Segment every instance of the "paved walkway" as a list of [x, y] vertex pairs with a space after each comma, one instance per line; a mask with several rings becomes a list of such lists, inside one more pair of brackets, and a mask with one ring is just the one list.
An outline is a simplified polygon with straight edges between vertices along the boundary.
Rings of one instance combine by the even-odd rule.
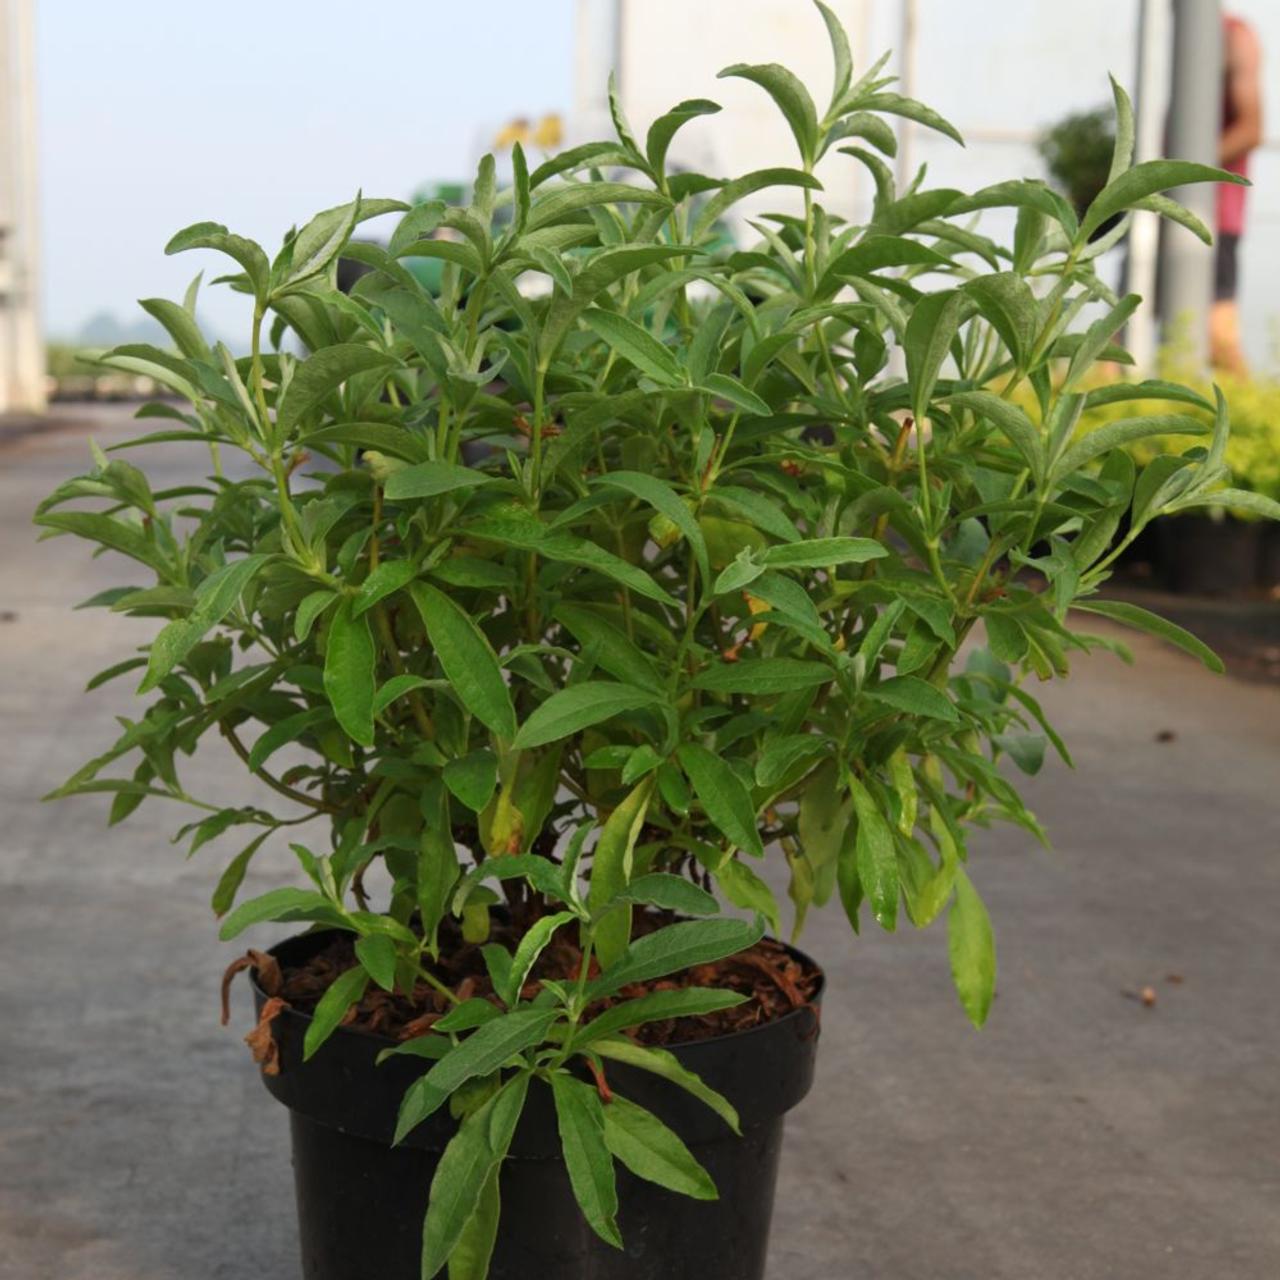
[[[853, 939], [835, 914], [816, 920], [803, 941], [830, 972], [818, 1085], [791, 1121], [775, 1224], [772, 1280], [1271, 1280], [1280, 1264], [1280, 689], [1210, 677], [1189, 659], [1138, 639], [1138, 674], [1106, 655], [1081, 664], [1077, 681], [1046, 696], [1077, 757], [1076, 775], [1050, 766], [1029, 790], [1057, 845], [1051, 856], [1008, 829], [980, 841], [972, 871], [996, 917], [1002, 981], [989, 1028], [970, 1031], [949, 988], [944, 931]], [[0, 980], [0, 1278], [18, 1280], [293, 1280], [297, 1276], [285, 1116], [259, 1086], [239, 1038], [249, 1018], [241, 990], [235, 1032], [217, 1026], [216, 982], [232, 948], [218, 943], [206, 903], [217, 871], [205, 853], [188, 863], [168, 842], [173, 812], [146, 805], [131, 822], [107, 832], [96, 797], [42, 806], [35, 799], [112, 736], [111, 715], [130, 711], [127, 681], [82, 697], [85, 678], [148, 635], [148, 624], [68, 607], [127, 575], [68, 539], [34, 544], [29, 515], [39, 497], [89, 457], [84, 439], [68, 431], [16, 440], [0, 452]], [[200, 762], [204, 791], [240, 796], [236, 762], [211, 751]], [[176, 445], [161, 456], [169, 484], [202, 461]], [[262, 858], [247, 888], [262, 890], [285, 859]], [[1152, 1009], [1132, 997], [1149, 984], [1159, 996]], [[107, 412], [103, 439], [121, 431]]]

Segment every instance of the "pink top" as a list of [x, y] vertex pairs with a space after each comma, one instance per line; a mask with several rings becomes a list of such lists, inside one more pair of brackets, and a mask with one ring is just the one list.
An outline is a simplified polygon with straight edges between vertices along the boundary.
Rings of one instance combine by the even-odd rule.
[[[1243, 232], [1246, 187], [1234, 184], [1220, 183], [1217, 188], [1217, 200], [1216, 221], [1219, 234], [1240, 236]], [[1235, 111], [1230, 96], [1227, 79], [1224, 73], [1222, 108], [1222, 125], [1224, 129], [1235, 121]], [[1229, 171], [1244, 176], [1248, 175], [1248, 154], [1223, 167]], [[1224, 17], [1224, 37], [1228, 38], [1232, 29], [1246, 25], [1238, 17]]]

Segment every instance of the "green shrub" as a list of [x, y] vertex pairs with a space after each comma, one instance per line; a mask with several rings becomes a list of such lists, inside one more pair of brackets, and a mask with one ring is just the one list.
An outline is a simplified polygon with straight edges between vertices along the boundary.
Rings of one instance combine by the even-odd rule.
[[[186, 228], [168, 250], [215, 249], [233, 260], [229, 285], [253, 301], [249, 357], [207, 343], [187, 303], [147, 302], [179, 353], [133, 344], [105, 363], [154, 378], [186, 403], [143, 409], [151, 431], [45, 500], [37, 522], [129, 559], [128, 579], [92, 603], [165, 624], [144, 653], [126, 654], [93, 682], [139, 672], [146, 707], [56, 794], [107, 793], [115, 822], [154, 798], [196, 806], [189, 848], [237, 838], [212, 900], [226, 939], [263, 920], [315, 924], [348, 932], [359, 961], [319, 1001], [305, 1047], [314, 1054], [370, 985], [408, 995], [429, 984], [448, 939], [484, 940], [501, 902], [520, 925], [516, 947], [487, 946], [491, 987], [399, 1050], [436, 1061], [404, 1098], [402, 1134], [450, 1101], [462, 1119], [426, 1218], [423, 1275], [435, 1275], [462, 1241], [480, 1276], [497, 1211], [496, 1174], [530, 1082], [554, 1089], [572, 1182], [592, 1228], [617, 1245], [614, 1154], [639, 1174], [695, 1195], [712, 1191], [680, 1139], [650, 1118], [634, 1141], [611, 1147], [608, 1105], [570, 1072], [610, 1055], [671, 1075], [663, 1059], [589, 1020], [620, 989], [739, 952], [782, 916], [760, 859], [785, 858], [797, 929], [807, 910], [834, 902], [854, 927], [926, 926], [946, 912], [952, 970], [965, 1011], [981, 1024], [995, 991], [994, 935], [969, 870], [971, 832], [999, 819], [1043, 835], [1002, 766], [1036, 772], [1048, 746], [1070, 759], [1024, 682], [1067, 674], [1071, 656], [1109, 642], [1074, 628], [1071, 607], [1154, 633], [1219, 666], [1193, 636], [1143, 610], [1098, 599], [1125, 517], [1134, 536], [1158, 514], [1210, 504], [1226, 475], [1227, 407], [1175, 386], [1085, 389], [1084, 381], [1138, 301], [1114, 298], [1095, 273], [1099, 226], [1138, 204], [1195, 223], [1160, 191], [1224, 174], [1173, 160], [1132, 166], [1133, 115], [1121, 89], [1111, 179], [1083, 216], [1041, 182], [1009, 181], [974, 193], [894, 187], [892, 114], [956, 136], [946, 120], [892, 93], [878, 63], [855, 83], [844, 34], [826, 8], [836, 79], [826, 110], [781, 66], [728, 67], [772, 96], [795, 137], [798, 164], [726, 179], [667, 171], [671, 135], [717, 105], [685, 101], [638, 136], [613, 102], [617, 138], [572, 149], [531, 170], [517, 147], [512, 190], [496, 190], [492, 159], [482, 161], [468, 208], [359, 199], [307, 222], [274, 256], [215, 222]], [[189, 757], [208, 738], [226, 740], [280, 810], [206, 800]], [[867, 166], [878, 191], [868, 224], [853, 226], [823, 206], [815, 167], [821, 158]], [[803, 192], [803, 211], [757, 221], [758, 244], [722, 250], [715, 222], [747, 194], [784, 186]], [[177, 441], [210, 458], [203, 481], [159, 493], [125, 456]], [[303, 880], [235, 905], [249, 860], [273, 832], [292, 840]], [[725, 1006], [739, 997], [694, 986], [613, 1006], [613, 1025]], [[526, 993], [526, 979], [553, 935], [582, 944], [575, 976]], [[1205, 438], [1197, 455], [1160, 456], [1137, 477], [1129, 446], [1159, 436]], [[974, 232], [972, 214], [999, 205], [1017, 210], [1011, 247]], [[387, 249], [350, 241], [368, 217], [403, 213]], [[1080, 413], [1128, 398], [1124, 415], [1080, 437]], [[371, 267], [347, 298], [333, 284], [339, 254]], [[435, 298], [403, 264], [416, 256], [445, 263]], [[694, 918], [632, 935], [639, 907]], [[390, 874], [389, 894], [374, 903], [364, 873], [376, 865]], [[1159, 392], [1161, 412], [1135, 415], [1131, 403]], [[1105, 314], [1083, 329], [1074, 320], [1094, 300]]]

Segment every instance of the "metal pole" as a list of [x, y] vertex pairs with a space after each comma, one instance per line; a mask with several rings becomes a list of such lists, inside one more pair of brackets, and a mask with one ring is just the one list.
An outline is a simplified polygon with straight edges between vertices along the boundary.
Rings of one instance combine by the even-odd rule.
[[[1221, 16], [1219, 0], [1173, 0], [1174, 28], [1170, 98], [1168, 154], [1174, 158], [1216, 165], [1220, 130], [1223, 65]], [[1189, 341], [1193, 356], [1203, 364], [1207, 355], [1207, 319], [1213, 296], [1213, 251], [1181, 227], [1165, 223], [1161, 251], [1161, 313], [1166, 341], [1176, 334], [1179, 341]], [[1171, 193], [1212, 228], [1214, 222], [1216, 187], [1212, 184], [1199, 184]]]
[[[900, 70], [898, 87], [903, 96], [913, 97], [916, 90], [917, 10], [916, 0], [902, 0], [899, 65]], [[914, 175], [912, 168], [912, 125], [909, 119], [902, 117], [899, 124], [896, 181], [899, 192], [905, 189]]]
[[[1144, 162], [1159, 158], [1161, 153], [1164, 109], [1163, 81], [1168, 68], [1169, 0], [1140, 0], [1134, 87], [1136, 125], [1135, 161]], [[1154, 368], [1157, 350], [1157, 332], [1155, 308], [1159, 245], [1159, 215], [1149, 211], [1135, 212], [1129, 237], [1126, 290], [1139, 294], [1145, 302], [1128, 323], [1127, 345], [1139, 372], [1148, 373]]]
[[42, 412], [46, 406], [43, 343], [41, 338], [38, 303], [38, 238], [36, 184], [34, 49], [30, 0], [0, 0], [0, 188], [4, 188], [0, 204], [0, 411]]

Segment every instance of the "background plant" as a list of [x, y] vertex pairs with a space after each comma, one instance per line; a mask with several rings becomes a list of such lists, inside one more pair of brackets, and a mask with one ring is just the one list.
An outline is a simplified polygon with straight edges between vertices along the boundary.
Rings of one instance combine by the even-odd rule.
[[[166, 622], [153, 642], [91, 683], [141, 671], [146, 710], [55, 794], [110, 793], [115, 822], [152, 797], [193, 804], [199, 816], [179, 833], [193, 852], [232, 833], [242, 842], [213, 893], [225, 938], [263, 920], [319, 923], [354, 934], [357, 962], [319, 1002], [306, 1045], [314, 1053], [368, 987], [441, 986], [433, 966], [454, 930], [483, 943], [499, 902], [518, 927], [518, 946], [485, 946], [495, 999], [463, 1001], [428, 1033], [396, 1049], [435, 1062], [403, 1100], [401, 1136], [448, 1102], [462, 1121], [431, 1190], [422, 1273], [483, 1276], [498, 1215], [498, 1170], [532, 1079], [553, 1089], [572, 1185], [593, 1228], [617, 1244], [613, 1160], [685, 1194], [715, 1194], [682, 1142], [646, 1111], [603, 1097], [570, 1068], [621, 1059], [683, 1084], [736, 1124], [731, 1108], [665, 1054], [620, 1034], [641, 1021], [719, 1008], [739, 997], [706, 988], [654, 993], [588, 1016], [622, 987], [740, 951], [782, 914], [759, 864], [769, 847], [786, 859], [795, 921], [835, 898], [851, 923], [928, 925], [947, 908], [952, 969], [964, 1009], [980, 1024], [992, 1001], [996, 964], [990, 922], [967, 869], [971, 830], [1001, 819], [1043, 836], [1002, 766], [1038, 771], [1047, 747], [1070, 756], [1023, 682], [1066, 674], [1072, 654], [1117, 643], [1076, 629], [1071, 607], [1155, 633], [1218, 665], [1188, 633], [1140, 609], [1096, 598], [1121, 545], [1163, 512], [1222, 502], [1276, 514], [1259, 494], [1225, 492], [1226, 405], [1168, 381], [1089, 387], [1090, 372], [1139, 300], [1114, 297], [1093, 267], [1135, 208], [1153, 208], [1208, 235], [1163, 189], [1223, 175], [1175, 160], [1132, 166], [1133, 115], [1116, 87], [1116, 143], [1105, 187], [1083, 214], [1039, 181], [1009, 181], [972, 193], [893, 184], [894, 115], [958, 137], [932, 110], [892, 93], [879, 63], [855, 81], [844, 32], [821, 4], [834, 54], [834, 86], [825, 109], [781, 66], [730, 66], [773, 98], [795, 137], [797, 164], [724, 179], [667, 170], [672, 136], [717, 104], [687, 100], [637, 135], [614, 100], [615, 139], [569, 150], [531, 170], [517, 145], [514, 186], [500, 192], [486, 158], [466, 208], [357, 198], [291, 232], [277, 256], [211, 222], [178, 233], [168, 252], [214, 248], [234, 261], [226, 282], [253, 302], [249, 357], [208, 345], [193, 319], [195, 297], [142, 304], [169, 330], [175, 350], [126, 345], [104, 363], [153, 377], [182, 400], [141, 410], [159, 429], [116, 450], [180, 441], [209, 453], [204, 481], [159, 493], [125, 456], [106, 456], [43, 503], [37, 522], [123, 554], [146, 583], [108, 589], [89, 603]], [[206, 736], [220, 736], [288, 808], [218, 807], [189, 789], [187, 760]], [[317, 823], [321, 833], [293, 846], [307, 881], [234, 905], [250, 860], [271, 833]], [[715, 226], [742, 197], [775, 186], [800, 190], [804, 211], [760, 218], [748, 247], [725, 246]], [[866, 167], [877, 195], [864, 225], [824, 208], [816, 168], [822, 160]], [[557, 931], [577, 929], [584, 954], [576, 978], [525, 990], [536, 959]], [[976, 231], [973, 217], [993, 206], [1017, 210], [1011, 246]], [[1196, 442], [1137, 469], [1129, 447], [1155, 438]], [[364, 221], [402, 213], [386, 247], [351, 239]], [[636, 905], [694, 917], [633, 937]], [[371, 268], [346, 297], [333, 284], [340, 255]], [[1162, 400], [1081, 435], [1086, 412]], [[444, 264], [434, 297], [403, 264], [419, 257]]]

